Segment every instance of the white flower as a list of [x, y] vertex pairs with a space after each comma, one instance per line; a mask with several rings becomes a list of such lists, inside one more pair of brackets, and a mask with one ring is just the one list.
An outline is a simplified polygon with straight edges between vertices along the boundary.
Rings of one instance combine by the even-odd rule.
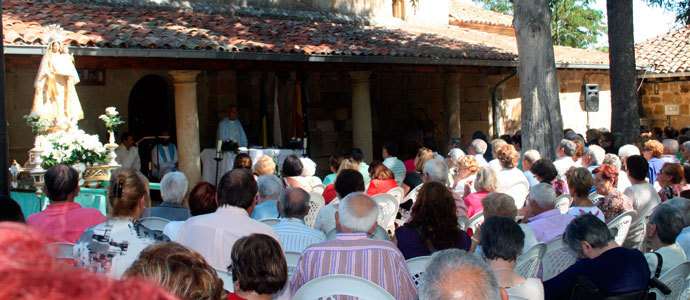
[[108, 107], [106, 109], [105, 108], [106, 114], [111, 115], [118, 115], [118, 113], [115, 107]]
[[105, 122], [108, 122], [109, 118], [109, 117], [105, 115], [101, 115], [100, 114], [99, 119]]

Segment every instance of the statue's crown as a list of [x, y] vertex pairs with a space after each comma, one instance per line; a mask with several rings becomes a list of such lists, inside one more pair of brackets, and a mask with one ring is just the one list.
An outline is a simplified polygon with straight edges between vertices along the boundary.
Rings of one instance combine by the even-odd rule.
[[42, 40], [48, 44], [52, 42], [57, 41], [61, 42], [65, 40], [66, 38], [66, 34], [65, 36], [64, 31], [59, 24], [52, 24], [47, 26], [46, 27], [46, 31]]

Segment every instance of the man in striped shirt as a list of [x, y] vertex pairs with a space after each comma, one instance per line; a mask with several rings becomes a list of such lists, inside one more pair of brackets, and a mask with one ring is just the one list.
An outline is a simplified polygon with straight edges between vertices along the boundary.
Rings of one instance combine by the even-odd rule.
[[396, 182], [400, 186], [405, 177], [406, 173], [406, 169], [404, 163], [396, 157], [398, 152], [398, 148], [397, 144], [390, 141], [384, 143], [382, 151], [382, 156], [384, 159], [383, 164], [394, 173], [395, 178]]
[[281, 193], [278, 208], [280, 212], [281, 222], [273, 226], [282, 242], [284, 251], [302, 252], [310, 245], [327, 241], [324, 233], [318, 230], [308, 227], [305, 223], [304, 219], [310, 208], [309, 204], [310, 200], [309, 194], [301, 188], [290, 188], [285, 190]]
[[396, 299], [415, 299], [418, 293], [403, 256], [393, 243], [388, 241], [376, 240], [367, 237], [367, 233], [371, 234], [377, 227], [378, 207], [372, 198], [362, 193], [352, 193], [340, 201], [335, 217], [338, 233], [335, 240], [313, 245], [309, 247], [302, 253], [291, 283], [291, 290], [293, 294], [303, 285], [311, 280], [322, 276], [334, 274], [343, 274], [357, 276], [373, 282], [384, 288]]

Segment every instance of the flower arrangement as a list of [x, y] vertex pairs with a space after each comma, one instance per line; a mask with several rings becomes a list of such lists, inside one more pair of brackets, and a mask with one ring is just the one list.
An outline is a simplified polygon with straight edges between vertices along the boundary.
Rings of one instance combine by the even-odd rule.
[[99, 118], [100, 119], [104, 122], [107, 129], [109, 133], [113, 133], [116, 127], [124, 123], [124, 121], [120, 118], [119, 113], [116, 109], [115, 107], [107, 107], [105, 110], [105, 114], [100, 115]]
[[239, 145], [234, 141], [230, 139], [226, 139], [228, 140], [223, 141], [222, 146], [221, 148], [222, 152], [232, 152], [236, 155], [239, 151]]
[[43, 151], [41, 155], [42, 161], [42, 167], [46, 169], [58, 164], [62, 164], [71, 165], [79, 163], [83, 163], [89, 165], [101, 164], [105, 162], [107, 158], [107, 153], [106, 149], [100, 141], [97, 135], [90, 135], [79, 129], [72, 129], [68, 131], [60, 131], [37, 137], [38, 143], [41, 147]]
[[32, 112], [28, 115], [24, 115], [23, 118], [26, 119], [28, 126], [31, 127], [32, 131], [34, 135], [43, 135], [47, 132], [51, 125], [51, 123], [49, 120], [40, 118], [40, 115], [36, 112]]

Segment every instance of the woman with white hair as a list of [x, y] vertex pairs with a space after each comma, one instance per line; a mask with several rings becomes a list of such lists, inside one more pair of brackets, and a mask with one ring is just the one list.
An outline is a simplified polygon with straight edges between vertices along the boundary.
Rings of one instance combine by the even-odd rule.
[[[497, 190], [498, 182], [496, 177], [496, 173], [491, 167], [481, 167], [479, 170], [475, 181], [466, 183], [465, 188], [465, 195], [463, 198], [464, 203], [467, 207], [467, 217], [470, 218], [477, 213], [483, 210], [481, 200], [488, 194]], [[473, 184], [477, 192], [473, 193], [470, 192], [470, 184]]]
[[306, 183], [310, 185], [312, 189], [317, 186], [322, 184], [321, 179], [316, 176], [314, 176], [316, 171], [316, 163], [309, 158], [300, 158], [301, 163], [302, 161], [303, 168], [301, 176], [306, 178]]
[[159, 206], [147, 208], [143, 215], [145, 217], [157, 217], [173, 221], [183, 221], [187, 219], [191, 216], [188, 208], [182, 205], [182, 203], [186, 196], [188, 188], [188, 180], [184, 174], [180, 172], [170, 172], [165, 175], [161, 181], [160, 186], [161, 197], [163, 201]]

